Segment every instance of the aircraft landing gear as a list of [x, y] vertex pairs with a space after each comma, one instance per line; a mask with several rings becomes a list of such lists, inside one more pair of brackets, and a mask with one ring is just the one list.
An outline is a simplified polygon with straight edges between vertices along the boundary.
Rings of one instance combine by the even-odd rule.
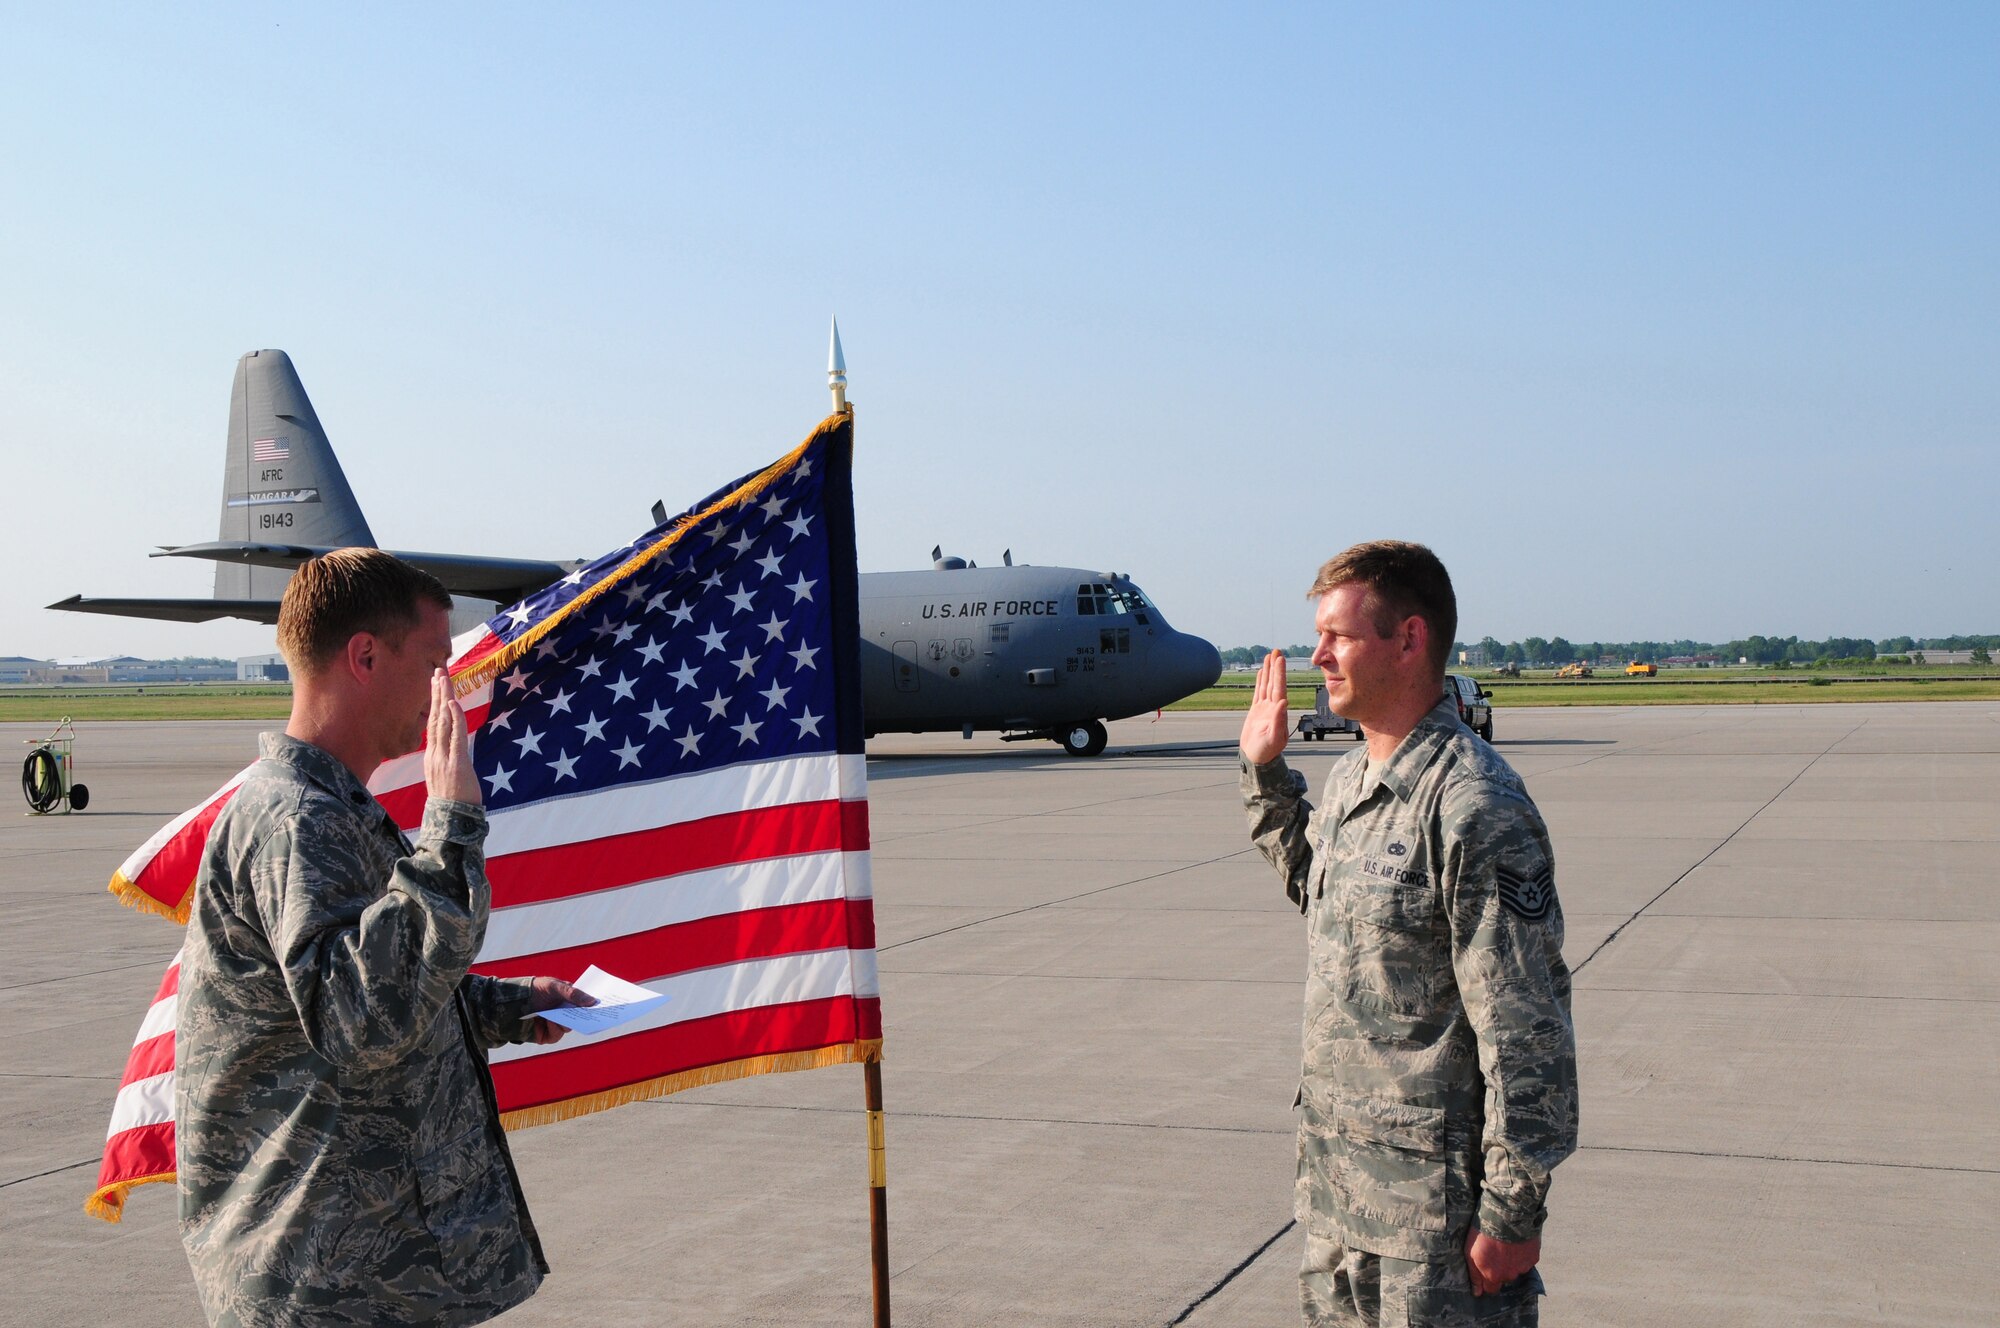
[[1102, 753], [1107, 743], [1108, 737], [1104, 724], [1096, 720], [1086, 720], [1069, 725], [1062, 729], [1057, 739], [1067, 754], [1076, 757], [1093, 757]]

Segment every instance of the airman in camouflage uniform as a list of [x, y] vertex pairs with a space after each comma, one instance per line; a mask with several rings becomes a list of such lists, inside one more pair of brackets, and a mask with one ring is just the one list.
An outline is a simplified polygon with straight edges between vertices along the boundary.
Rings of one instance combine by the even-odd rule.
[[354, 775], [321, 749], [277, 733], [263, 735], [262, 758], [218, 817], [207, 842], [181, 974], [177, 1035], [176, 1134], [184, 1238], [205, 1310], [214, 1324], [476, 1324], [529, 1297], [547, 1270], [498, 1122], [483, 1051], [529, 1037], [529, 983], [467, 975], [484, 937], [490, 899], [482, 860], [487, 818], [478, 805], [431, 799], [413, 846]]
[[[1310, 958], [1304, 1012], [1296, 1212], [1308, 1235], [1300, 1295], [1309, 1324], [1534, 1324], [1541, 1281], [1530, 1260], [1512, 1280], [1482, 1286], [1467, 1253], [1474, 1234], [1538, 1253], [1551, 1170], [1576, 1147], [1577, 1095], [1569, 974], [1560, 953], [1564, 932], [1547, 830], [1515, 771], [1464, 725], [1450, 698], [1437, 702], [1381, 760], [1356, 751], [1333, 766], [1317, 809], [1280, 755], [1253, 762], [1248, 724], [1241, 782], [1254, 842], [1277, 869], [1307, 921]], [[1351, 661], [1338, 681], [1351, 698], [1371, 685], [1366, 661]], [[1284, 725], [1282, 657], [1265, 666], [1276, 678], [1277, 726]], [[1321, 667], [1340, 671], [1327, 642], [1322, 613]]]
[[[504, 981], [468, 974], [484, 940], [491, 902], [483, 851], [487, 824], [463, 715], [441, 666], [450, 652], [449, 597], [435, 579], [377, 550], [343, 549], [309, 561], [293, 576], [280, 609], [278, 641], [294, 671], [293, 715], [285, 733], [262, 735], [260, 757], [211, 827], [197, 877], [177, 1001], [175, 1114], [182, 1236], [209, 1322], [230, 1328], [477, 1324], [532, 1296], [547, 1270], [500, 1125], [484, 1052], [505, 1042], [556, 1042], [563, 1031], [534, 1013], [590, 999], [552, 978]], [[427, 801], [414, 845], [364, 787], [362, 775], [422, 744]]]

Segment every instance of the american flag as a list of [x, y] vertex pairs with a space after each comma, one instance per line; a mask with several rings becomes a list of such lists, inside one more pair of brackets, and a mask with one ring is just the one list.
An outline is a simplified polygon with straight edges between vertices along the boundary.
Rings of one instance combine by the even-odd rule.
[[256, 462], [277, 462], [289, 459], [289, 441], [284, 438], [267, 438], [252, 441], [252, 460]]
[[[474, 763], [485, 789], [493, 910], [476, 971], [504, 977], [550, 975], [572, 980], [591, 964], [671, 995], [663, 1008], [605, 1036], [498, 1048], [489, 1059], [505, 1123], [517, 1128], [733, 1077], [878, 1058], [882, 1025], [875, 962], [858, 663], [858, 612], [850, 479], [851, 416], [832, 416], [794, 452], [500, 614], [458, 644], [451, 670], [474, 728]], [[172, 1035], [178, 956], [134, 1043], [89, 1211], [115, 1221], [132, 1185], [172, 1178]], [[241, 776], [151, 839], [114, 877], [113, 890], [146, 908], [185, 918], [201, 843]], [[369, 786], [401, 826], [416, 826], [425, 800], [419, 752], [381, 766]]]

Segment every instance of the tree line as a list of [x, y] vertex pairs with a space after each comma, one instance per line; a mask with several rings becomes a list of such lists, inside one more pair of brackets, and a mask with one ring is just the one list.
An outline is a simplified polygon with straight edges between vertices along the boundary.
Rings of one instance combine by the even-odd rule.
[[[1717, 643], [1681, 639], [1676, 641], [1572, 642], [1562, 637], [1545, 638], [1533, 636], [1505, 644], [1488, 635], [1475, 644], [1489, 664], [1560, 665], [1611, 658], [1656, 662], [1669, 658], [1711, 655], [1730, 665], [1743, 658], [1755, 664], [1812, 663], [1822, 660], [1873, 660], [1885, 657], [1905, 657], [1925, 651], [1973, 651], [1974, 662], [1989, 663], [1992, 651], [2000, 648], [2000, 634], [1918, 638], [1906, 636], [1879, 639], [1829, 637], [1823, 640], [1758, 635]], [[1222, 650], [1224, 665], [1257, 665], [1272, 647], [1255, 645]], [[1311, 644], [1294, 644], [1283, 648], [1288, 657], [1309, 657], [1314, 648]], [[1474, 648], [1459, 641], [1453, 647], [1453, 658]]]

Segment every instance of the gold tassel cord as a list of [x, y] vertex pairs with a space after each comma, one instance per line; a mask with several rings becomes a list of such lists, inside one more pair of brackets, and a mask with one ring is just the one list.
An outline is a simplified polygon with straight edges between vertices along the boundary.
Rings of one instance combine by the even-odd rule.
[[[851, 409], [827, 416], [799, 445], [727, 495], [677, 522], [660, 538], [520, 638], [453, 677], [455, 694], [464, 696], [511, 666], [569, 617], [617, 587], [680, 541], [690, 530], [718, 512], [756, 500], [793, 469], [813, 443], [852, 421]], [[123, 905], [185, 925], [191, 915], [193, 880], [188, 881], [179, 904], [169, 906], [120, 874], [114, 874], [107, 888]]]
[[807, 450], [818, 440], [851, 422], [851, 413], [843, 412], [828, 416], [797, 447], [728, 494], [702, 509], [679, 520], [660, 538], [511, 643], [453, 677], [456, 694], [465, 695], [513, 665], [546, 636], [584, 608], [611, 591], [676, 545], [687, 533], [708, 518], [731, 507], [745, 505], [758, 498], [794, 468]]

